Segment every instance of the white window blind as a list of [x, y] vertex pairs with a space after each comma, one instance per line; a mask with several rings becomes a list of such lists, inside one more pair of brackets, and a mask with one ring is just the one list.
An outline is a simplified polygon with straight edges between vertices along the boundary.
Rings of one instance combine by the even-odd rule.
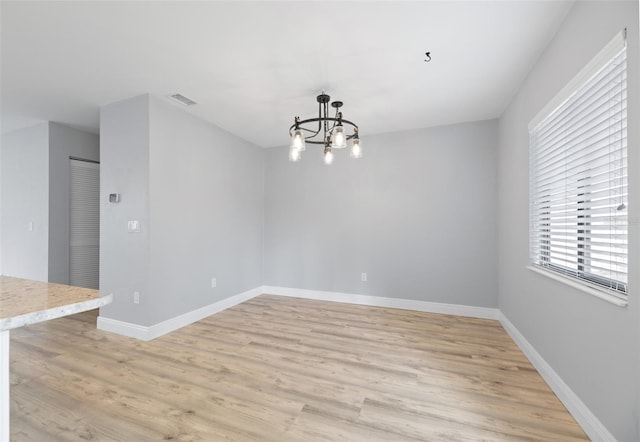
[[558, 273], [619, 297], [626, 298], [627, 288], [627, 129], [626, 53], [624, 34], [620, 33], [557, 95], [530, 124], [530, 261], [533, 266]]

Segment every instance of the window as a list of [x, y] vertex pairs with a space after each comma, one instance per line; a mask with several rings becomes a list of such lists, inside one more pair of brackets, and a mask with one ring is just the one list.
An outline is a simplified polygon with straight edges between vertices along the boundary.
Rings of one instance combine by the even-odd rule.
[[624, 33], [621, 32], [550, 102], [530, 124], [530, 262], [533, 267], [564, 276], [619, 298], [627, 299], [627, 147], [626, 52]]

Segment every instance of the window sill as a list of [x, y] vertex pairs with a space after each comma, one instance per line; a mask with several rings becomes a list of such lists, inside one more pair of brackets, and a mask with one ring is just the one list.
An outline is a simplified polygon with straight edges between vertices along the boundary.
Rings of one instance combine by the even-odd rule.
[[540, 274], [557, 281], [594, 296], [619, 307], [628, 307], [628, 301], [606, 292], [576, 281], [570, 278], [533, 266], [527, 266], [527, 269]]

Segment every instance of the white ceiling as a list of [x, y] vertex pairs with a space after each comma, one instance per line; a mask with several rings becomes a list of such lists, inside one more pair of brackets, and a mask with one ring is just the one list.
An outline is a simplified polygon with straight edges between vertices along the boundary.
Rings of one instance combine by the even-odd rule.
[[[316, 96], [323, 88], [334, 99], [342, 100], [344, 117], [357, 123], [363, 135], [499, 117], [573, 4], [566, 1], [515, 1], [344, 2], [275, 2], [140, 1], [118, 2], [1, 2], [1, 121], [3, 133], [47, 119], [98, 133], [100, 106], [148, 92], [163, 97], [179, 92], [199, 103], [185, 110], [258, 145], [266, 147], [288, 144], [288, 129], [296, 115], [307, 118], [317, 114]], [[425, 51], [431, 51], [432, 61], [425, 63]]]

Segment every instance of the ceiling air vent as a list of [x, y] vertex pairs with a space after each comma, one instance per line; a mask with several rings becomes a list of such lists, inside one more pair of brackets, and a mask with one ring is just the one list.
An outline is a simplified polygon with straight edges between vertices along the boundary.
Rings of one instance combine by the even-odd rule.
[[186, 106], [189, 106], [197, 104], [196, 102], [180, 94], [174, 94], [169, 97], [176, 101]]

